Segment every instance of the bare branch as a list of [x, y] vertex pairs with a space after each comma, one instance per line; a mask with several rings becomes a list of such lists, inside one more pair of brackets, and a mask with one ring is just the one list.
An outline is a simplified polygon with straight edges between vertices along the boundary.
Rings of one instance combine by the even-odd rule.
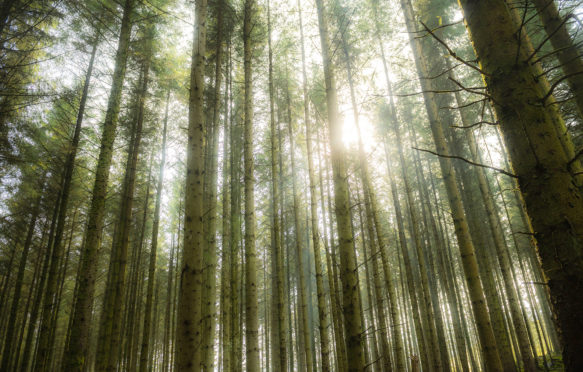
[[465, 65], [475, 70], [481, 74], [488, 76], [490, 75], [486, 73], [476, 66], [472, 64], [460, 57], [442, 40], [437, 36], [422, 22], [420, 22], [428, 33], [441, 44], [443, 45], [451, 56]]
[[563, 81], [575, 75], [583, 74], [583, 71], [579, 71], [577, 72], [565, 75], [553, 83], [548, 92], [541, 100], [543, 105], [544, 105], [546, 101], [553, 93], [553, 92], [558, 85]]
[[417, 148], [415, 147], [411, 147], [414, 149], [418, 151], [426, 152], [437, 156], [440, 157], [452, 159], [456, 159], [461, 160], [469, 164], [493, 170], [513, 178], [518, 178], [518, 176], [505, 170], [498, 168], [490, 166], [484, 164], [480, 164], [469, 160], [459, 156], [451, 155], [440, 154], [430, 150]]
[[572, 165], [579, 157], [583, 155], [583, 149], [582, 149], [567, 163], [567, 167], [570, 169]]
[[485, 87], [475, 87], [469, 88], [464, 86], [459, 82], [453, 78], [449, 77], [447, 78], [458, 86], [463, 90], [471, 93], [481, 95], [488, 98], [489, 99], [494, 100], [491, 96], [486, 93], [478, 91], [478, 89], [485, 89]]
[[443, 106], [439, 108], [441, 109], [450, 109], [455, 110], [465, 108], [471, 106], [475, 104], [484, 102], [488, 100], [487, 98], [485, 98], [478, 100], [469, 102], [465, 104], [458, 106]]
[[450, 127], [452, 128], [463, 129], [469, 129], [477, 126], [481, 126], [483, 124], [494, 126], [500, 124], [496, 122], [483, 121], [479, 121], [470, 125], [464, 126], [451, 125]]
[[549, 34], [548, 35], [537, 47], [527, 59], [526, 62], [530, 61], [543, 46], [546, 42], [556, 34], [571, 17], [570, 15], [567, 15], [561, 22], [553, 32]]

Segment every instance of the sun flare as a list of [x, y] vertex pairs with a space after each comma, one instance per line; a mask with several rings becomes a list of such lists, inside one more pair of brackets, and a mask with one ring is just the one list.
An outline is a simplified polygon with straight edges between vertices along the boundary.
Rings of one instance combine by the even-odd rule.
[[365, 151], [373, 145], [375, 141], [374, 135], [375, 129], [373, 124], [367, 115], [358, 115], [358, 126], [357, 125], [353, 114], [350, 113], [343, 118], [342, 135], [343, 142], [346, 147], [350, 148], [354, 146], [358, 146], [358, 138], [359, 134], [358, 128], [360, 126], [360, 132]]

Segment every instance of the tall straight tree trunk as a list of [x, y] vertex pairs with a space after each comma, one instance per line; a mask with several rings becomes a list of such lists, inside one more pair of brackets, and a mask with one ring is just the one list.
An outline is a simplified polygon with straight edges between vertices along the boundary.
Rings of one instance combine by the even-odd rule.
[[46, 281], [50, 264], [51, 252], [49, 248], [52, 246], [52, 243], [57, 221], [62, 189], [60, 189], [55, 202], [48, 235], [48, 242], [45, 254], [46, 254], [42, 264], [42, 270], [36, 290], [35, 299], [31, 310], [25, 345], [22, 356], [22, 362], [20, 368], [21, 371], [28, 371], [31, 363], [34, 370], [34, 349], [36, 342], [34, 335], [37, 327], [37, 319], [40, 315], [45, 286]]
[[406, 287], [410, 298], [413, 322], [415, 330], [417, 345], [420, 354], [418, 358], [424, 368], [429, 369], [429, 358], [427, 353], [426, 338], [422, 321], [420, 315], [419, 303], [417, 298], [415, 280], [413, 274], [412, 264], [406, 237], [401, 205], [395, 180], [389, 161], [389, 155], [386, 144], [385, 149], [387, 167], [387, 171], [391, 188], [391, 195], [397, 223], [398, 235], [399, 244], [403, 258], [405, 275], [407, 284]]
[[[389, 333], [396, 335], [395, 327], [390, 328], [393, 332], [385, 332], [385, 328], [389, 325], [385, 312], [384, 296], [382, 284], [382, 273], [384, 273], [385, 284], [394, 285], [387, 279], [390, 272], [385, 271], [384, 261], [380, 258], [383, 264], [383, 269], [379, 269], [378, 260], [378, 254], [386, 257], [386, 253], [381, 250], [381, 244], [377, 243], [377, 235], [375, 235], [374, 217], [371, 208], [369, 192], [364, 192], [367, 226], [367, 231], [369, 238], [371, 250], [371, 257], [373, 268], [374, 287], [376, 296], [376, 307], [379, 318], [380, 327], [379, 327], [381, 343], [381, 366], [384, 371], [392, 371], [390, 346], [388, 339]], [[389, 297], [389, 312], [391, 312], [392, 307], [396, 302], [396, 298], [392, 297], [392, 301]], [[362, 176], [363, 189], [367, 188], [367, 180]], [[405, 368], [405, 364], [401, 364], [401, 368]], [[362, 173], [362, 161], [360, 164]]]
[[[392, 274], [389, 268], [387, 250], [380, 221], [376, 200], [376, 192], [371, 181], [359, 123], [359, 118], [355, 92], [353, 73], [347, 43], [344, 36], [341, 38], [344, 55], [347, 67], [347, 74], [349, 85], [352, 109], [358, 136], [359, 161], [361, 182], [363, 183], [365, 211], [366, 209], [371, 244], [376, 239], [383, 264], [383, 270], [385, 274], [385, 281], [389, 302], [389, 310], [391, 321], [395, 326], [391, 327], [391, 334], [394, 345], [396, 360], [396, 366], [397, 370], [401, 370], [405, 369], [405, 359], [400, 327], [401, 322], [397, 306], [397, 297], [395, 289], [395, 284], [392, 278]], [[382, 341], [383, 357], [382, 367], [387, 371], [391, 370], [391, 355], [387, 340], [383, 337]], [[383, 317], [383, 326], [388, 325]], [[376, 229], [376, 238], [374, 233]]]
[[340, 259], [341, 257], [340, 267], [343, 290], [343, 307], [346, 338], [348, 367], [348, 371], [362, 371], [365, 367], [360, 308], [359, 288], [357, 277], [357, 263], [353, 248], [353, 233], [351, 223], [351, 213], [349, 203], [348, 180], [345, 149], [342, 140], [342, 131], [340, 119], [338, 113], [338, 107], [335, 77], [333, 69], [327, 21], [324, 7], [323, 0], [316, 0], [320, 32], [320, 36], [324, 69], [330, 138], [330, 145], [333, 171], [336, 219], [338, 228]]
[[213, 91], [213, 103], [211, 128], [212, 134], [207, 145], [207, 154], [209, 167], [207, 177], [208, 181], [206, 195], [208, 199], [208, 210], [204, 211], [206, 225], [205, 248], [203, 263], [204, 281], [202, 308], [203, 336], [203, 349], [202, 370], [207, 371], [213, 370], [214, 356], [214, 341], [216, 318], [216, 307], [215, 303], [216, 289], [217, 244], [216, 237], [217, 191], [218, 169], [218, 158], [219, 122], [221, 103], [220, 91], [222, 74], [223, 50], [223, 14], [225, 10], [224, 0], [220, 0], [217, 5], [217, 21], [215, 75], [215, 85]]
[[[464, 309], [462, 299], [462, 293], [465, 293], [465, 288], [461, 285], [455, 283], [457, 275], [455, 271], [454, 260], [452, 254], [451, 242], [447, 237], [448, 232], [446, 230], [444, 213], [443, 209], [436, 209], [440, 237], [442, 244], [444, 247], [444, 259], [447, 264], [446, 266], [447, 274], [451, 279], [453, 290], [452, 296], [457, 304], [459, 304], [459, 310], [464, 313]], [[478, 369], [478, 361], [473, 346], [478, 342], [474, 342], [475, 338], [471, 337], [469, 331], [473, 323], [471, 318], [469, 319], [461, 314], [460, 315], [460, 319], [465, 340], [473, 369]], [[434, 205], [437, 206], [440, 204], [440, 200], [434, 180], [436, 177], [432, 175], [431, 168], [430, 169], [430, 174], [429, 178], [432, 193], [434, 197]], [[418, 152], [415, 156], [420, 168], [423, 166]]]
[[273, 273], [272, 302], [272, 316], [273, 322], [271, 327], [272, 363], [274, 370], [286, 371], [287, 367], [287, 360], [286, 337], [288, 332], [286, 315], [284, 291], [284, 268], [283, 251], [280, 232], [281, 228], [280, 223], [280, 215], [279, 211], [280, 205], [280, 184], [278, 163], [279, 155], [279, 148], [277, 144], [277, 136], [274, 107], [273, 64], [271, 30], [271, 16], [269, 0], [267, 4], [268, 28], [268, 59], [270, 117], [271, 181], [272, 219], [272, 269]]
[[231, 74], [230, 41], [228, 37], [227, 44], [227, 56], [225, 77], [225, 105], [224, 103], [225, 117], [223, 131], [223, 159], [222, 200], [222, 248], [221, 293], [222, 299], [221, 303], [222, 359], [222, 371], [231, 371], [232, 351], [231, 337], [232, 331], [232, 290], [231, 286], [232, 264], [232, 252], [230, 236], [232, 227], [230, 223], [231, 201], [230, 187], [233, 180], [230, 176], [231, 168], [230, 162], [232, 149], [230, 146], [231, 136], [230, 119], [229, 115], [234, 115], [230, 110], [230, 101], [231, 97], [230, 86]]
[[[285, 249], [286, 261], [288, 264], [284, 266], [285, 270], [286, 290], [286, 306], [287, 327], [290, 334], [287, 338], [287, 348], [289, 355], [288, 361], [289, 365], [288, 370], [293, 370], [295, 365], [294, 360], [294, 339], [297, 346], [299, 337], [296, 334], [295, 338], [292, 333], [294, 329], [293, 325], [294, 317], [292, 314], [292, 292], [291, 269], [291, 250], [288, 243], [286, 226], [288, 226], [287, 222], [286, 195], [283, 180], [285, 176], [284, 171], [282, 149], [283, 143], [281, 126], [278, 118], [278, 138], [279, 172], [280, 187], [281, 192], [280, 205], [281, 212], [280, 216], [281, 220], [281, 239], [282, 245]], [[297, 363], [299, 370], [303, 370], [303, 364], [301, 354], [295, 351]], [[295, 310], [293, 314], [295, 315]]]
[[78, 278], [78, 286], [77, 299], [73, 310], [74, 318], [71, 328], [71, 336], [63, 365], [68, 371], [83, 371], [86, 367], [90, 337], [90, 326], [97, 273], [97, 267], [96, 263], [100, 243], [105, 214], [105, 203], [113, 151], [113, 144], [115, 139], [123, 85], [125, 77], [127, 58], [132, 26], [131, 16], [133, 11], [135, 0], [125, 0], [118, 47], [115, 60], [115, 67], [104, 125], [99, 156], [95, 176], [92, 199], [87, 218], [85, 245], [82, 252], [80, 276]]
[[[460, 190], [456, 182], [455, 173], [452, 166], [451, 159], [444, 157], [439, 157], [440, 165], [452, 213], [465, 276], [468, 286], [472, 307], [478, 330], [482, 351], [487, 369], [493, 371], [501, 371], [502, 367], [490, 321], [482, 286], [479, 279], [478, 267], [476, 258], [461, 200]], [[449, 156], [449, 149], [446, 142], [436, 103], [432, 81], [428, 79], [430, 75], [424, 55], [423, 46], [415, 36], [417, 29], [414, 22], [413, 11], [410, 0], [401, 0], [401, 5], [403, 10], [415, 61], [424, 95], [425, 103], [436, 148], [438, 153], [444, 155]]]
[[[372, 303], [376, 300], [373, 296], [373, 291], [371, 287], [372, 283], [369, 260], [369, 253], [367, 252], [370, 248], [371, 244], [367, 244], [364, 234], [365, 230], [364, 225], [364, 217], [362, 211], [362, 204], [359, 190], [357, 194], [357, 200], [359, 216], [359, 220], [361, 233], [361, 238], [363, 257], [363, 264], [365, 268], [367, 302], [364, 307], [368, 309], [367, 311], [370, 324], [367, 332], [371, 334], [371, 336], [367, 337], [370, 344], [372, 365], [372, 371], [383, 371], [382, 365], [378, 361], [380, 360], [377, 339], [377, 333], [383, 338], [386, 343], [386, 332], [379, 332], [379, 328], [382, 328], [387, 323], [380, 323], [380, 327], [378, 325], [375, 321], [375, 308]], [[369, 242], [372, 242], [371, 236], [373, 235], [368, 228]], [[367, 217], [367, 225], [372, 225], [368, 219]], [[387, 341], [386, 345], [386, 349], [390, 351]], [[385, 346], [381, 341], [381, 349], [385, 347]], [[380, 303], [380, 300], [375, 303]]]
[[[504, 208], [504, 213], [506, 216], [517, 256], [521, 274], [525, 281], [528, 276], [528, 273], [532, 273], [533, 282], [542, 282], [541, 270], [537, 258], [532, 263], [529, 259], [535, 255], [536, 243], [531, 235], [524, 239], [528, 242], [523, 246], [528, 249], [527, 258], [524, 255], [522, 244], [519, 240], [519, 234], [515, 226], [516, 221], [511, 217], [508, 204], [507, 199], [504, 195], [502, 186], [499, 177], [495, 177], [497, 191], [500, 195]], [[541, 320], [537, 310], [547, 313], [550, 308], [550, 302], [545, 288], [545, 294], [537, 300], [541, 302], [540, 306], [537, 306], [529, 285], [526, 289], [530, 308], [530, 313], [532, 314], [538, 339], [542, 353], [543, 363], [546, 363], [546, 355], [549, 351], [548, 344], [546, 345], [547, 349], [545, 352], [545, 343], [548, 333], [538, 327], [537, 324]], [[524, 219], [527, 219], [522, 205], [522, 197], [517, 187], [514, 187], [513, 195], [518, 205], [518, 213], [525, 230], [532, 232], [530, 223]], [[468, 139], [470, 146], [477, 146], [475, 137], [472, 132]], [[526, 309], [522, 305], [527, 331], [531, 332], [528, 326], [528, 318], [526, 314]], [[534, 340], [530, 340], [534, 356], [539, 355], [534, 344]], [[552, 323], [548, 321], [551, 317], [543, 315], [545, 325]], [[500, 216], [496, 212], [496, 217], [500, 227], [502, 223]], [[492, 162], [489, 149], [486, 143], [486, 149], [490, 162]], [[515, 276], [515, 283], [519, 295], [518, 277]], [[506, 169], [511, 168], [504, 156], [504, 162]], [[477, 155], [478, 162], [482, 162], [482, 158], [478, 150]], [[500, 146], [503, 146], [501, 139], [497, 133]], [[511, 185], [516, 186], [515, 180]], [[541, 329], [544, 334], [541, 338]], [[526, 269], [528, 264], [530, 270]]]
[[579, 116], [583, 118], [583, 60], [567, 28], [567, 24], [568, 18], [564, 18], [560, 15], [556, 5], [555, 0], [533, 0], [532, 2], [536, 8], [547, 35], [556, 53], [557, 58], [561, 66], [578, 108]]
[[422, 313], [426, 318], [424, 323], [426, 328], [423, 330], [427, 336], [428, 355], [431, 359], [431, 366], [432, 370], [438, 371], [442, 370], [442, 361], [439, 352], [439, 344], [434, 313], [430, 294], [429, 273], [421, 239], [420, 217], [414, 200], [410, 174], [407, 169], [399, 127], [399, 123], [395, 105], [393, 101], [392, 86], [389, 77], [387, 64], [381, 40], [381, 56], [382, 57], [387, 89], [390, 102], [390, 108], [391, 130], [394, 136], [398, 151], [400, 164], [401, 174], [405, 188], [405, 192], [407, 199], [406, 207], [409, 212], [409, 218], [411, 222], [411, 233], [413, 236], [413, 241], [417, 255], [421, 280], [421, 288], [423, 296], [422, 301]]
[[[499, 261], [505, 290], [508, 297], [510, 312], [515, 333], [517, 337], [521, 355], [525, 371], [534, 371], [536, 368], [533, 356], [531, 352], [530, 347], [525, 320], [522, 316], [520, 302], [517, 291], [514, 285], [515, 280], [512, 269], [512, 264], [508, 248], [504, 236], [504, 232], [497, 214], [497, 209], [494, 204], [494, 200], [489, 187], [485, 172], [482, 167], [475, 167], [474, 172], [477, 176], [478, 184], [488, 219], [491, 235], [493, 239], [497, 257]], [[472, 158], [474, 162], [481, 162], [473, 132], [470, 130], [465, 130], [465, 134]], [[468, 127], [472, 124], [465, 109], [460, 111], [463, 126]], [[458, 91], [455, 91], [456, 104], [461, 108], [464, 104]], [[451, 78], [454, 79], [452, 72], [450, 71]]]
[[148, 359], [150, 344], [150, 335], [153, 301], [154, 281], [156, 273], [157, 248], [161, 201], [163, 185], [166, 154], [166, 149], [167, 129], [170, 91], [168, 90], [166, 98], [166, 104], [163, 128], [162, 147], [162, 153], [159, 168], [159, 172], [156, 193], [156, 200], [152, 230], [152, 236], [149, 261], [148, 276], [148, 281], [144, 314], [144, 319], [139, 368], [140, 372], [146, 372], [150, 361]]
[[[442, 238], [439, 234], [436, 223], [436, 217], [433, 211], [425, 177], [420, 159], [419, 152], [415, 152], [415, 160], [414, 164], [417, 180], [422, 198], [427, 207], [427, 212], [421, 213], [427, 217], [430, 222], [425, 224], [431, 226], [431, 233], [437, 252], [437, 258], [438, 270], [441, 274], [445, 295], [447, 299], [451, 313], [453, 333], [455, 342], [462, 370], [467, 372], [470, 367], [468, 361], [466, 351], [466, 341], [463, 336], [461, 327], [460, 310], [455, 294], [453, 286], [455, 285], [454, 279], [451, 275], [446, 264], [445, 253], [446, 245]], [[409, 127], [411, 137], [411, 128]]]
[[[331, 247], [333, 239], [332, 234], [332, 222], [330, 218], [327, 227], [327, 215], [330, 216], [325, 206], [326, 194], [323, 184], [324, 174], [322, 167], [326, 167], [327, 174], [327, 166], [323, 165], [324, 161], [321, 156], [320, 145], [321, 141], [318, 131], [317, 142], [317, 146], [319, 178], [321, 201], [321, 207], [323, 218], [324, 241], [326, 250], [326, 258], [328, 279], [330, 291], [330, 303], [334, 336], [337, 368], [345, 370], [346, 362], [345, 344], [342, 330], [341, 317], [341, 312], [339, 304], [337, 281], [335, 266], [332, 262], [332, 251]], [[328, 226], [330, 230], [328, 234]]]
[[[0, 311], [4, 311], [8, 301], [7, 300], [8, 294], [10, 287], [10, 283], [12, 275], [12, 270], [8, 270], [7, 274], [3, 276], [2, 290], [0, 294]], [[14, 261], [16, 257], [16, 253], [18, 244], [14, 244], [11, 250], [7, 265], [8, 268], [12, 268]]]
[[[15, 337], [14, 333], [16, 328], [17, 323], [18, 307], [20, 300], [27, 260], [31, 246], [37, 219], [39, 215], [44, 185], [43, 185], [32, 210], [27, 230], [26, 238], [23, 245], [15, 283], [14, 286], [15, 287], [8, 319], [7, 329], [4, 335], [4, 346], [2, 352], [2, 358], [0, 371], [7, 371], [11, 370], [14, 357], [18, 355], [12, 355], [13, 351], [13, 347], [20, 344]], [[25, 322], [26, 318], [22, 320]]]
[[245, 211], [245, 288], [246, 352], [247, 371], [254, 372], [259, 371], [260, 367], [259, 358], [258, 298], [257, 261], [255, 226], [255, 209], [254, 188], [255, 190], [253, 143], [253, 104], [252, 81], [252, 69], [253, 47], [252, 33], [255, 23], [255, 17], [256, 13], [254, 0], [245, 0], [244, 9], [243, 39], [244, 45], [244, 131], [244, 177]]
[[231, 150], [230, 154], [231, 162], [231, 167], [230, 171], [231, 179], [230, 191], [231, 197], [231, 208], [230, 221], [231, 229], [230, 234], [231, 258], [231, 294], [232, 302], [231, 306], [232, 310], [231, 316], [232, 328], [231, 340], [232, 350], [232, 370], [236, 372], [240, 371], [242, 367], [242, 346], [241, 337], [242, 331], [240, 319], [240, 309], [242, 300], [240, 294], [241, 283], [240, 282], [240, 272], [241, 224], [241, 186], [240, 182], [241, 164], [241, 132], [238, 121], [234, 121], [234, 114], [231, 117], [231, 133], [230, 138]]
[[137, 112], [134, 132], [130, 144], [121, 196], [120, 214], [118, 221], [117, 232], [114, 236], [110, 260], [110, 272], [106, 285], [100, 324], [96, 367], [98, 371], [107, 370], [114, 371], [119, 363], [119, 348], [122, 343], [122, 324], [123, 306], [126, 289], [129, 238], [132, 227], [132, 216], [137, 166], [140, 151], [144, 119], [145, 104], [149, 81], [150, 64], [152, 56], [153, 30], [153, 25], [148, 25], [145, 35], [145, 49], [141, 69], [141, 77], [137, 99]]
[[[35, 288], [36, 288], [41, 278], [43, 261], [42, 256], [42, 250], [39, 249], [35, 258], [36, 261], [33, 269], [34, 273], [30, 286], [27, 301], [24, 312], [26, 315], [20, 326], [19, 334], [17, 339], [18, 341], [17, 347], [14, 352], [15, 354], [15, 359], [11, 361], [13, 370], [18, 372], [21, 361], [21, 351], [26, 342], [25, 336], [27, 324], [29, 327], [31, 323], [25, 320], [31, 315], [32, 309], [34, 306], [33, 302], [36, 294]], [[44, 245], [48, 231], [49, 220], [45, 220], [44, 224], [43, 224], [39, 247]]]
[[[583, 289], [583, 202], [577, 178], [570, 172], [579, 160], [570, 157], [564, 146], [573, 149], [569, 137], [562, 141], [557, 134], [556, 127], [564, 124], [555, 105], [548, 105], [553, 92], [548, 90], [544, 77], [537, 76], [534, 67], [530, 65], [531, 53], [516, 37], [513, 15], [505, 2], [500, 0], [478, 1], [460, 0], [475, 51], [480, 60], [481, 71], [508, 149], [514, 172], [517, 177], [535, 233], [544, 272], [547, 278], [564, 348], [563, 357], [567, 370], [575, 370], [583, 365], [583, 340], [580, 336], [580, 331], [583, 327], [583, 297], [572, 295], [573, 291]], [[496, 30], [495, 37], [490, 30]], [[491, 47], [496, 42], [496, 48]]]
[[167, 288], [164, 325], [164, 344], [163, 355], [162, 372], [167, 372], [171, 363], [171, 350], [170, 345], [174, 343], [174, 341], [171, 337], [171, 320], [172, 316], [173, 288], [175, 243], [173, 231], [172, 233], [172, 237], [168, 267]]
[[[483, 223], [486, 213], [477, 183], [470, 167], [466, 164], [456, 161], [453, 165], [459, 178], [461, 186], [460, 191], [474, 247], [481, 247], [476, 253], [479, 265], [478, 267], [485, 295], [494, 334], [502, 365], [505, 372], [517, 372], [517, 366], [513, 353], [513, 340], [510, 331], [512, 327], [507, 326], [505, 308], [504, 309], [505, 299], [504, 293], [499, 293], [496, 274], [499, 265], [495, 257], [492, 257], [493, 245], [488, 229], [488, 223]], [[457, 135], [450, 139], [452, 154], [463, 154], [463, 147]], [[446, 131], [447, 126], [443, 126]]]
[[308, 163], [308, 168], [310, 195], [311, 229], [315, 264], [316, 282], [317, 301], [319, 322], [320, 344], [320, 350], [322, 371], [327, 372], [331, 370], [330, 361], [330, 343], [328, 331], [329, 324], [329, 320], [324, 289], [323, 272], [320, 248], [320, 240], [319, 223], [317, 207], [316, 181], [314, 169], [314, 164], [312, 150], [312, 139], [310, 131], [310, 125], [309, 102], [307, 84], [307, 78], [305, 58], [304, 35], [300, 0], [298, 0], [298, 7], [300, 27], [302, 59], [303, 92], [304, 100], [304, 121]]
[[[70, 231], [64, 261], [60, 268], [61, 274], [59, 279], [60, 287], [58, 291], [57, 298], [58, 300], [56, 306], [57, 311], [55, 312], [53, 322], [54, 335], [51, 337], [54, 343], [57, 339], [58, 322], [59, 320], [58, 316], [63, 300], [63, 293], [68, 269], [71, 256], [72, 237], [75, 229], [75, 220], [77, 212], [76, 209], [70, 221]], [[62, 361], [62, 356], [63, 350], [59, 344], [57, 349], [53, 351], [54, 355], [52, 355], [50, 368], [54, 370], [60, 369], [60, 365]], [[67, 330], [65, 328], [63, 338], [66, 337]]]
[[[57, 298], [56, 294], [59, 283], [58, 277], [60, 274], [58, 265], [64, 252], [64, 248], [62, 243], [67, 215], [69, 198], [73, 176], [74, 166], [80, 139], [80, 135], [88, 93], [94, 63], [99, 40], [96, 36], [93, 42], [91, 55], [88, 67], [86, 72], [84, 84], [77, 115], [75, 127], [68, 154], [65, 162], [63, 174], [63, 180], [59, 210], [55, 233], [52, 244], [48, 249], [52, 251], [51, 262], [48, 274], [47, 283], [47, 287], [45, 293], [45, 300], [42, 310], [43, 314], [54, 314], [59, 312], [56, 306]], [[41, 323], [39, 342], [39, 351], [37, 355], [36, 369], [42, 370], [50, 366], [47, 363], [51, 356], [50, 348], [52, 343], [50, 334], [51, 335], [53, 331], [50, 322], [51, 316], [44, 316]]]
[[302, 231], [302, 227], [300, 219], [300, 201], [297, 183], [297, 176], [295, 158], [293, 125], [291, 111], [291, 103], [288, 78], [286, 75], [286, 90], [285, 95], [286, 99], [288, 128], [290, 151], [290, 159], [292, 186], [293, 214], [294, 228], [294, 241], [296, 250], [297, 266], [298, 292], [300, 308], [298, 310], [301, 323], [299, 329], [300, 337], [303, 342], [303, 352], [305, 356], [307, 372], [311, 372], [313, 367], [310, 362], [313, 358], [310, 346], [310, 335], [308, 298], [309, 294], [305, 272], [306, 263], [304, 262], [305, 250], [303, 243]]
[[175, 366], [175, 370], [186, 371], [198, 371], [202, 360], [201, 329], [202, 273], [202, 265], [204, 244], [203, 229], [203, 181], [205, 173], [203, 156], [204, 150], [204, 109], [203, 105], [205, 56], [206, 52], [206, 32], [207, 0], [195, 0], [195, 24], [194, 29], [189, 98], [189, 118], [185, 199], [184, 234], [184, 241], [178, 309]]
[[132, 255], [133, 267], [133, 283], [131, 296], [130, 307], [126, 311], [128, 319], [127, 350], [128, 355], [126, 357], [129, 361], [129, 371], [134, 372], [138, 363], [138, 341], [141, 341], [138, 336], [140, 328], [139, 323], [141, 313], [139, 304], [141, 304], [140, 300], [142, 291], [143, 283], [145, 280], [142, 266], [142, 258], [145, 235], [150, 206], [150, 189], [153, 182], [152, 177], [153, 151], [152, 151], [149, 162], [147, 182], [144, 194], [144, 200], [142, 209], [141, 227], [138, 242], [134, 244]]

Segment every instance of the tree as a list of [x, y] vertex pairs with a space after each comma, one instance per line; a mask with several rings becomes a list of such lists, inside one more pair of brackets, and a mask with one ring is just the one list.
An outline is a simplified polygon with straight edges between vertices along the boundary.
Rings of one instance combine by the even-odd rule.
[[253, 138], [253, 105], [252, 82], [252, 70], [253, 48], [252, 31], [255, 24], [255, 0], [245, 0], [244, 7], [243, 41], [244, 45], [244, 166], [245, 222], [245, 317], [247, 370], [252, 372], [260, 370], [259, 357], [259, 345], [257, 285], [257, 260], [255, 226], [254, 171]]
[[323, 0], [317, 0], [318, 19], [324, 68], [330, 143], [334, 184], [335, 210], [338, 233], [340, 256], [341, 260], [340, 265], [342, 284], [344, 323], [345, 321], [348, 367], [349, 371], [358, 371], [364, 369], [364, 354], [362, 338], [362, 326], [361, 322], [359, 288], [357, 284], [356, 269], [356, 259], [353, 248], [353, 237], [349, 204], [348, 184], [345, 160], [346, 156], [344, 152], [341, 130], [338, 115], [338, 107], [335, 77], [330, 56], [330, 45], [328, 35], [328, 29]]
[[[460, 1], [474, 48], [481, 61], [479, 68], [484, 77], [488, 93], [506, 143], [514, 173], [518, 180], [535, 233], [544, 272], [547, 278], [563, 344], [563, 356], [567, 370], [583, 364], [579, 350], [580, 339], [576, 334], [581, 325], [580, 314], [583, 310], [583, 301], [568, 294], [569, 290], [583, 281], [580, 240], [583, 233], [582, 201], [577, 176], [570, 171], [579, 161], [575, 155], [569, 138], [560, 140], [555, 128], [563, 122], [555, 106], [548, 104], [553, 91], [545, 88], [544, 77], [535, 76], [534, 69], [529, 63], [532, 56], [514, 35], [514, 17], [503, 1], [476, 2]], [[490, 47], [494, 41], [489, 31], [492, 27], [498, 29], [495, 51]]]
[[203, 201], [203, 179], [205, 174], [203, 153], [204, 145], [204, 119], [203, 102], [205, 55], [206, 51], [206, 22], [207, 0], [196, 0], [195, 5], [195, 20], [189, 94], [189, 108], [188, 147], [185, 197], [184, 238], [177, 323], [181, 326], [177, 328], [175, 369], [186, 371], [194, 371], [198, 370], [202, 360], [201, 350], [202, 346], [201, 304], [202, 296], [202, 258], [204, 246], [203, 233], [202, 205]]
[[[109, 97], [107, 113], [104, 121], [100, 152], [95, 175], [91, 205], [86, 230], [86, 237], [83, 250], [80, 273], [78, 279], [77, 297], [72, 313], [74, 317], [71, 327], [72, 331], [64, 364], [70, 371], [80, 371], [84, 369], [88, 350], [91, 313], [94, 297], [97, 268], [94, 264], [99, 250], [100, 237], [104, 220], [104, 210], [111, 162], [120, 106], [121, 96], [126, 69], [126, 64], [132, 25], [131, 19], [134, 6], [134, 0], [126, 0], [123, 9], [123, 15], [116, 58], [112, 85]], [[42, 355], [37, 357], [37, 360], [41, 360]]]

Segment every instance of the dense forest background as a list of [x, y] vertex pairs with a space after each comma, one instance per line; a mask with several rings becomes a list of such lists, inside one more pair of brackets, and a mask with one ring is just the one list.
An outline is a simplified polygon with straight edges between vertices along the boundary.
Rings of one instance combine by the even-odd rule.
[[492, 371], [583, 370], [583, 75], [581, 5], [579, 0], [193, 0], [2, 0], [0, 8], [0, 371]]

